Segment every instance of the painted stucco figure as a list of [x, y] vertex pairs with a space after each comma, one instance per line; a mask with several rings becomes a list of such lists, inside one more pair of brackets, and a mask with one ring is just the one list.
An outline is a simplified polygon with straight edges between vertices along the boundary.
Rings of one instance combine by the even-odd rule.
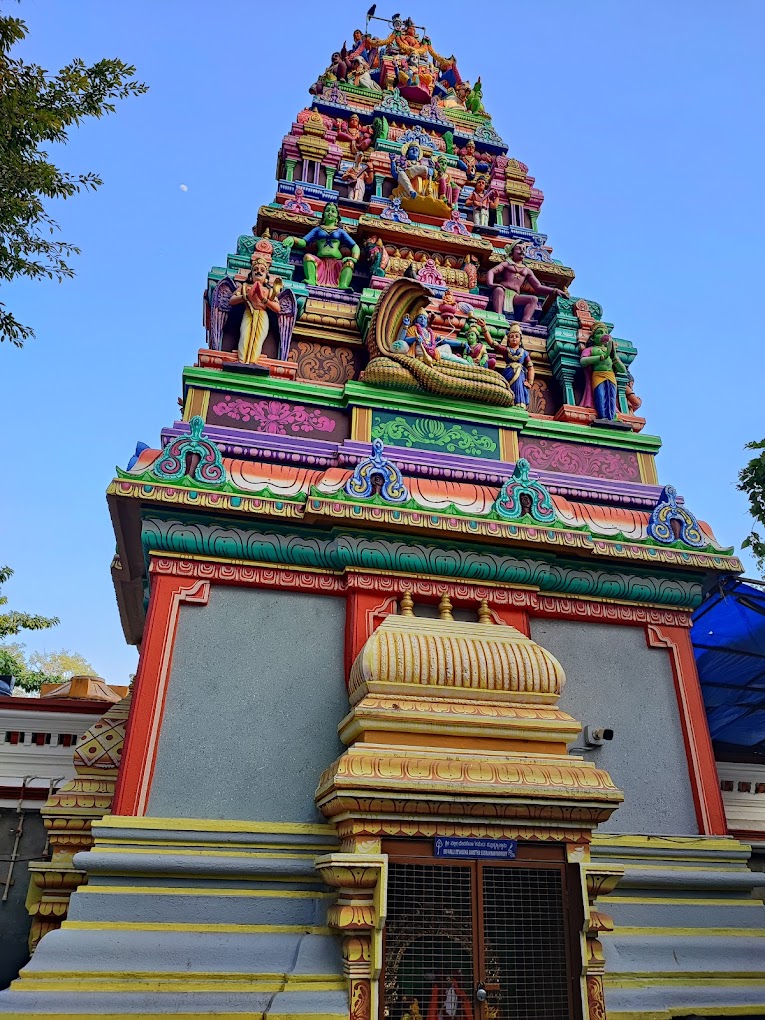
[[349, 183], [349, 198], [359, 202], [364, 200], [366, 190], [374, 181], [374, 173], [369, 164], [363, 161], [363, 156], [360, 152], [356, 154], [354, 163], [344, 171], [341, 179]]
[[[551, 294], [566, 296], [565, 290], [543, 284], [523, 261], [526, 242], [514, 241], [507, 245], [505, 249], [506, 259], [486, 273], [486, 283], [492, 290], [491, 302], [494, 311], [512, 316], [520, 312], [520, 321], [529, 323], [540, 306], [539, 297]], [[533, 293], [521, 293], [524, 288]]]
[[615, 343], [609, 332], [609, 328], [603, 323], [596, 323], [591, 332], [587, 346], [580, 355], [580, 362], [586, 373], [586, 387], [582, 402], [584, 406], [591, 406], [595, 408], [598, 419], [611, 421], [617, 419], [617, 386], [616, 371], [626, 374], [626, 368], [619, 358]]
[[470, 315], [465, 322], [459, 336], [464, 346], [465, 357], [477, 365], [483, 368], [493, 369], [497, 363], [491, 349], [493, 345], [491, 336], [485, 321], [474, 315]]
[[498, 365], [498, 369], [506, 380], [513, 393], [516, 407], [528, 408], [530, 399], [530, 389], [534, 382], [535, 372], [534, 365], [528, 352], [523, 345], [523, 334], [520, 324], [516, 322], [511, 325], [506, 336], [502, 342], [496, 342], [489, 336], [488, 343], [491, 348], [503, 357], [505, 365]]
[[282, 288], [282, 280], [277, 277], [271, 285], [268, 280], [270, 261], [257, 253], [253, 257], [250, 271], [245, 282], [239, 285], [230, 298], [230, 306], [244, 305], [238, 348], [238, 358], [241, 363], [252, 364], [259, 360], [269, 327], [268, 318], [268, 311], [278, 314], [280, 310], [278, 296]]
[[430, 327], [425, 309], [432, 299], [432, 292], [418, 281], [402, 278], [393, 281], [377, 302], [367, 333], [367, 343], [370, 359], [364, 373], [364, 383], [393, 389], [412, 390], [499, 406], [513, 406], [513, 395], [505, 380], [497, 372], [476, 364], [457, 353], [465, 350], [464, 341], [457, 336], [438, 337]]
[[429, 316], [425, 311], [421, 311], [411, 320], [409, 315], [405, 315], [399, 335], [393, 345], [393, 350], [404, 353], [410, 353], [426, 362], [449, 361], [466, 364], [466, 359], [456, 353], [451, 344], [462, 347], [461, 343], [437, 336], [429, 324]]
[[499, 204], [499, 195], [494, 189], [490, 189], [485, 178], [478, 178], [472, 191], [465, 202], [466, 207], [472, 210], [473, 221], [474, 225], [486, 227], [490, 225], [490, 211], [496, 211]]
[[349, 144], [350, 152], [354, 155], [358, 152], [363, 152], [371, 147], [373, 139], [371, 126], [361, 124], [358, 114], [354, 113], [346, 120], [336, 120], [337, 140]]
[[421, 146], [415, 142], [407, 142], [402, 147], [400, 155], [390, 154], [392, 173], [397, 182], [397, 186], [392, 195], [414, 199], [419, 194], [427, 194], [430, 188], [430, 183], [434, 175], [434, 168], [425, 157]]
[[[282, 243], [288, 248], [306, 249], [315, 246], [316, 254], [308, 252], [304, 255], [303, 262], [306, 284], [317, 285], [346, 289], [350, 287], [354, 269], [360, 255], [359, 247], [346, 231], [339, 226], [339, 215], [337, 207], [334, 203], [328, 203], [324, 208], [320, 224], [312, 229], [304, 238], [288, 237]], [[348, 249], [350, 254], [345, 257], [342, 253], [342, 249]]]

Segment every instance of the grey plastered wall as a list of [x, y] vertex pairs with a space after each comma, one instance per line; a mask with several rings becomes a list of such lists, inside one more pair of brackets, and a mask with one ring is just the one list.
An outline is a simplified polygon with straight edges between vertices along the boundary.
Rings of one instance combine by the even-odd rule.
[[321, 772], [342, 753], [336, 726], [349, 709], [343, 673], [345, 601], [334, 597], [214, 585], [207, 607], [182, 605], [148, 814], [167, 817], [303, 822], [325, 821], [315, 809], [313, 795]]
[[671, 664], [667, 650], [648, 648], [643, 626], [617, 626], [553, 620], [532, 620], [532, 638], [555, 655], [565, 670], [567, 681], [559, 706], [583, 724], [611, 727], [616, 733], [613, 741], [583, 755], [608, 771], [625, 795], [625, 801], [601, 828], [606, 831], [632, 833], [697, 834], [698, 830]]
[[28, 861], [42, 858], [47, 839], [47, 835], [39, 809], [25, 810], [21, 814], [12, 808], [0, 808], [0, 890], [4, 885], [11, 866], [10, 861], [14, 848], [16, 831], [22, 825], [22, 834], [16, 851], [17, 859], [13, 866], [7, 899], [0, 902], [0, 989], [7, 987], [29, 959], [28, 940], [32, 920], [26, 908], [26, 900], [30, 879]]

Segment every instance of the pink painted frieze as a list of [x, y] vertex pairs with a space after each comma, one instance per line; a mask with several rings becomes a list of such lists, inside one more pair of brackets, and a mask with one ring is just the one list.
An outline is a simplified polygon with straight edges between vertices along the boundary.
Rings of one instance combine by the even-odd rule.
[[309, 406], [276, 399], [258, 399], [227, 393], [212, 393], [207, 418], [209, 424], [243, 428], [280, 436], [325, 436], [343, 440], [348, 433], [347, 421], [342, 413], [335, 410]]
[[581, 444], [573, 444], [550, 439], [528, 438], [521, 436], [519, 440], [520, 455], [528, 460], [532, 467], [539, 470], [565, 473], [578, 476], [601, 478], [617, 478], [627, 481], [641, 482], [641, 478], [636, 452]]

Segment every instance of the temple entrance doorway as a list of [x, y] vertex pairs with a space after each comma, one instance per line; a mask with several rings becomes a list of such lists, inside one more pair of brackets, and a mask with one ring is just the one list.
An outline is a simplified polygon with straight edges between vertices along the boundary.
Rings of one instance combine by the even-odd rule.
[[385, 1020], [577, 1020], [581, 1013], [578, 986], [577, 933], [582, 921], [569, 915], [566, 891], [567, 868], [563, 848], [520, 844], [516, 861], [443, 860], [433, 857], [433, 843], [423, 841], [385, 840], [382, 851], [389, 855], [387, 918], [384, 933], [384, 968], [381, 983], [381, 1017]]

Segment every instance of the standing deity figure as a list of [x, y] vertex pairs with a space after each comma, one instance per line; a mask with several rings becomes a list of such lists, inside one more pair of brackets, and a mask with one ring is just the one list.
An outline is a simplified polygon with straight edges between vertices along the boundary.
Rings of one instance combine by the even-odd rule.
[[503, 356], [505, 362], [505, 366], [498, 366], [498, 369], [507, 382], [513, 394], [515, 407], [528, 408], [530, 400], [529, 390], [534, 383], [535, 373], [534, 365], [528, 352], [523, 345], [523, 333], [519, 323], [513, 322], [503, 342], [496, 342], [489, 336], [487, 342], [494, 351]]
[[270, 260], [256, 252], [252, 259], [250, 271], [245, 281], [239, 285], [230, 298], [230, 306], [244, 305], [238, 349], [238, 361], [248, 365], [258, 362], [269, 327], [267, 311], [280, 312], [278, 296], [282, 289], [282, 280], [276, 277], [272, 286], [268, 281]]
[[473, 1013], [469, 996], [461, 987], [455, 975], [448, 975], [441, 981], [434, 982], [431, 993], [431, 998], [427, 1014], [426, 1020], [473, 1020]]
[[466, 207], [472, 208], [474, 225], [485, 227], [489, 226], [490, 210], [496, 210], [499, 203], [499, 194], [493, 189], [489, 189], [485, 178], [479, 178], [476, 182], [473, 190], [465, 202]]
[[606, 325], [598, 322], [593, 327], [585, 349], [581, 352], [580, 363], [585, 369], [587, 376], [587, 386], [582, 401], [585, 406], [594, 406], [598, 419], [612, 421], [617, 419], [617, 388], [616, 371], [627, 373], [626, 367], [619, 358], [615, 343]]
[[[284, 239], [283, 244], [290, 250], [293, 246], [303, 250], [315, 245], [316, 254], [306, 253], [303, 259], [305, 282], [309, 285], [319, 285], [346, 289], [350, 287], [354, 269], [360, 255], [360, 249], [346, 231], [339, 226], [339, 215], [337, 207], [334, 203], [329, 203], [324, 207], [320, 224], [312, 229], [304, 238], [289, 237]], [[343, 256], [341, 248], [347, 248], [351, 255]]]
[[426, 194], [430, 182], [434, 174], [434, 170], [424, 156], [422, 148], [417, 142], [406, 142], [402, 147], [400, 155], [390, 154], [392, 173], [398, 184], [398, 188], [394, 190], [393, 195], [398, 193], [401, 197], [416, 198], [418, 194]]
[[362, 154], [360, 151], [356, 156], [354, 164], [346, 169], [341, 179], [349, 183], [349, 198], [359, 202], [363, 201], [365, 196], [366, 188], [374, 182], [374, 172], [368, 163], [362, 163]]
[[[486, 275], [486, 283], [492, 290], [492, 307], [495, 312], [512, 316], [516, 310], [521, 310], [521, 322], [529, 323], [540, 306], [539, 297], [551, 294], [566, 296], [567, 291], [542, 284], [530, 268], [523, 264], [525, 241], [513, 241], [505, 247], [506, 258], [502, 263], [488, 271]], [[532, 294], [520, 293], [524, 287], [532, 291]]]
[[478, 257], [469, 253], [463, 259], [462, 269], [467, 278], [470, 293], [478, 293]]

